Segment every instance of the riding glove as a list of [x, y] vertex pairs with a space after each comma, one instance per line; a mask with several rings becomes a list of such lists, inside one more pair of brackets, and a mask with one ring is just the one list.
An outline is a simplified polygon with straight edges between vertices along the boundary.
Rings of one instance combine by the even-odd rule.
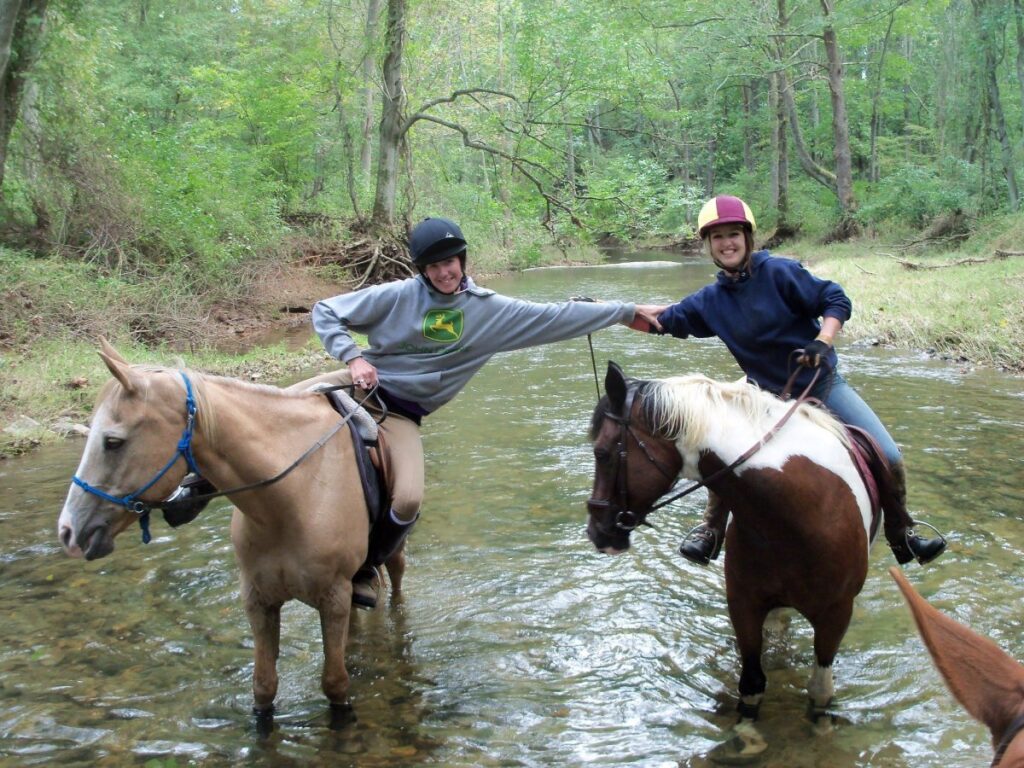
[[810, 368], [817, 368], [821, 366], [824, 359], [831, 347], [829, 343], [817, 338], [810, 342], [805, 346], [799, 362], [804, 366]]

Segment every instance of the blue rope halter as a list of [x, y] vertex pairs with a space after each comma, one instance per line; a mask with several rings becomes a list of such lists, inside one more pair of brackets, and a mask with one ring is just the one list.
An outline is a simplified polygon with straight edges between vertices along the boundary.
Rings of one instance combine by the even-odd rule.
[[174, 455], [167, 463], [150, 481], [134, 492], [120, 497], [114, 496], [87, 483], [76, 475], [72, 477], [72, 482], [87, 492], [126, 509], [137, 515], [142, 535], [142, 541], [147, 544], [152, 540], [149, 528], [149, 520], [151, 505], [139, 498], [143, 494], [163, 477], [180, 458], [184, 458], [190, 471], [201, 475], [192, 452], [192, 439], [197, 409], [190, 380], [184, 371], [179, 371], [185, 385], [187, 418], [185, 428], [179, 441]]

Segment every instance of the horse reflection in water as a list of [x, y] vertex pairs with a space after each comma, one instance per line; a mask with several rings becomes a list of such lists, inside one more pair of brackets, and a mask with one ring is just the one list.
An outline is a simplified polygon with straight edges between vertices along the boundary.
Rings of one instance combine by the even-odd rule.
[[972, 716], [984, 723], [990, 730], [995, 753], [992, 768], [1024, 768], [1024, 668], [992, 642], [940, 612], [920, 596], [899, 569], [890, 568], [890, 573], [902, 591], [923, 640], [934, 662], [953, 694]]
[[[228, 495], [234, 505], [230, 533], [240, 568], [241, 596], [254, 636], [254, 712], [268, 722], [278, 687], [276, 663], [279, 654], [280, 614], [283, 603], [295, 599], [314, 607], [320, 614], [324, 655], [321, 685], [338, 723], [345, 718], [349, 680], [344, 658], [351, 610], [351, 578], [367, 555], [368, 517], [348, 428], [332, 430], [340, 419], [323, 395], [286, 393], [281, 389], [187, 371], [129, 365], [105, 340], [100, 355], [114, 378], [102, 390], [79, 467], [60, 515], [57, 533], [67, 553], [90, 560], [107, 556], [114, 550], [114, 538], [138, 521], [148, 525], [148, 510], [173, 491], [193, 464], [219, 489], [237, 489], [274, 478], [312, 446], [318, 446], [279, 481]], [[400, 592], [404, 558], [400, 552], [387, 564], [394, 594]]]
[[772, 610], [791, 606], [808, 619], [814, 631], [815, 663], [808, 686], [813, 718], [824, 712], [834, 693], [832, 664], [851, 618], [854, 600], [864, 584], [875, 523], [868, 494], [858, 474], [843, 427], [824, 410], [801, 403], [777, 433], [738, 467], [729, 464], [765, 438], [793, 406], [744, 382], [720, 383], [699, 375], [650, 381], [628, 380], [618, 366], [610, 362], [605, 381], [606, 392], [594, 412], [591, 429], [596, 467], [589, 507], [588, 537], [600, 551], [615, 554], [629, 549], [631, 530], [640, 525], [660, 497], [671, 488], [679, 476], [701, 480], [725, 502], [733, 515], [726, 536], [725, 576], [728, 609], [741, 657], [737, 732], [743, 754], [755, 754], [767, 747], [753, 726], [767, 683], [761, 663], [764, 622]]

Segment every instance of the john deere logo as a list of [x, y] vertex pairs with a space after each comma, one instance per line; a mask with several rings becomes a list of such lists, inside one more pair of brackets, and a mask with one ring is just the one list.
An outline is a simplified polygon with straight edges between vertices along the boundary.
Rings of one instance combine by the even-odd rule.
[[423, 322], [423, 335], [428, 339], [439, 342], [453, 342], [459, 340], [463, 332], [464, 323], [463, 312], [459, 310], [434, 309], [427, 312]]

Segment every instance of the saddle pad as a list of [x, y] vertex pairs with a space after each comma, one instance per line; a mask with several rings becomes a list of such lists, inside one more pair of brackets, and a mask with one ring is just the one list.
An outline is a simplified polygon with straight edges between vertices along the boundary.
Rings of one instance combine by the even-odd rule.
[[335, 385], [316, 385], [308, 391], [324, 393], [336, 411], [344, 416], [353, 413], [351, 422], [359, 432], [364, 442], [372, 446], [377, 446], [379, 426], [371, 414], [358, 403], [343, 389]]
[[862, 429], [850, 424], [844, 424], [850, 439], [850, 454], [864, 483], [869, 499], [872, 516], [870, 535], [872, 542], [877, 534], [881, 518], [881, 509], [879, 483], [876, 472], [889, 472], [889, 465], [879, 446], [872, 436]]

